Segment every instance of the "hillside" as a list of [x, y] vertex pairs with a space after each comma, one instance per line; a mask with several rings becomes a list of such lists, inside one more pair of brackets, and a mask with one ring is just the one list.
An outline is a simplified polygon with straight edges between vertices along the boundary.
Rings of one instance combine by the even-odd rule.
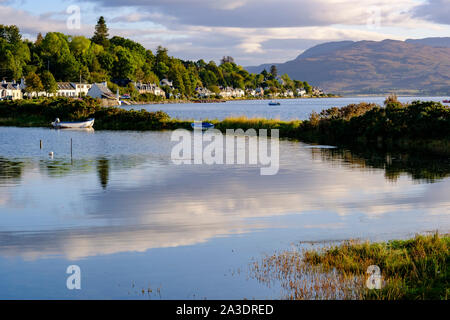
[[[440, 42], [434, 38], [402, 41], [389, 40], [379, 41], [364, 41], [354, 42], [350, 41], [332, 42], [319, 45], [307, 50], [295, 59], [281, 64], [276, 64], [279, 74], [287, 73], [292, 78], [306, 79], [310, 84], [322, 87], [328, 92], [345, 93], [383, 93], [396, 92], [400, 93], [443, 94], [450, 94], [450, 38], [440, 38]], [[250, 72], [261, 72], [267, 65], [245, 68]], [[441, 43], [442, 47], [438, 47]]]
[[450, 37], [431, 37], [433, 38], [417, 39], [408, 39], [404, 41], [408, 43], [409, 43], [425, 45], [435, 47], [445, 47], [450, 48]]

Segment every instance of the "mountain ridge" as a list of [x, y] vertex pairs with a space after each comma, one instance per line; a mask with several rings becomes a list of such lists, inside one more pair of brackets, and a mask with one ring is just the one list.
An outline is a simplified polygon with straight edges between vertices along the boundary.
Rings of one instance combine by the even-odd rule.
[[[306, 50], [293, 60], [276, 64], [279, 74], [287, 73], [291, 78], [307, 80], [310, 84], [321, 87], [329, 92], [348, 94], [348, 93], [361, 94], [387, 93], [392, 92], [417, 94], [450, 94], [450, 38], [443, 38], [409, 39], [405, 41], [392, 40], [388, 39], [380, 41], [344, 41], [323, 43]], [[260, 73], [264, 68], [268, 69], [273, 64], [266, 64], [255, 67], [245, 67], [248, 72]]]

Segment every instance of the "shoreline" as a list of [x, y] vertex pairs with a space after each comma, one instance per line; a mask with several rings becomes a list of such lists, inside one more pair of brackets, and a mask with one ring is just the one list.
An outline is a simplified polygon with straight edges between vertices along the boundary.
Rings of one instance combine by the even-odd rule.
[[[397, 101], [390, 101], [385, 108], [372, 103], [351, 104], [345, 107], [325, 109], [319, 114], [313, 113], [309, 120], [292, 120], [286, 121], [275, 119], [236, 117], [231, 117], [220, 120], [204, 120], [213, 123], [215, 128], [223, 132], [227, 129], [256, 129], [278, 129], [280, 138], [294, 139], [305, 142], [339, 146], [372, 145], [393, 149], [421, 150], [438, 154], [450, 155], [450, 107], [432, 101], [416, 102], [404, 105]], [[37, 101], [9, 101], [0, 103], [0, 126], [35, 127], [50, 127], [55, 118], [60, 118], [66, 121], [72, 121], [95, 118], [94, 130], [132, 130], [136, 131], [185, 129], [192, 130], [191, 126], [192, 120], [183, 120], [172, 118], [164, 111], [128, 110], [118, 107], [101, 107], [95, 99], [75, 100], [62, 98]]]
[[[132, 101], [132, 103], [128, 105], [124, 104], [115, 106], [118, 107], [129, 107], [143, 105], [156, 105], [179, 104], [209, 103], [222, 103], [238, 101], [252, 101], [259, 100], [263, 101], [280, 100], [298, 100], [321, 99], [335, 99], [362, 98], [366, 97], [371, 98], [384, 98], [388, 95], [378, 94], [354, 94], [347, 95], [343, 94], [341, 95], [324, 96], [304, 97], [284, 97], [272, 98], [268, 97], [256, 98], [258, 97], [253, 98], [245, 97], [246, 98], [223, 99], [190, 99], [172, 100], [150, 101], [145, 102], [139, 101]], [[405, 94], [398, 96], [408, 98], [412, 97], [421, 98], [445, 98], [448, 96], [436, 95], [415, 95]], [[441, 100], [438, 102], [442, 102]]]
[[264, 100], [268, 101], [275, 100], [285, 100], [308, 99], [315, 99], [338, 98], [344, 98], [343, 96], [337, 95], [330, 96], [325, 96], [303, 97], [278, 97], [272, 98], [268, 97], [256, 98], [245, 97], [245, 98], [221, 99], [186, 99], [172, 100], [150, 101], [145, 102], [139, 101], [128, 101], [132, 103], [129, 105], [119, 105], [119, 107], [124, 106], [142, 105], [169, 104], [178, 104], [201, 103], [221, 103], [235, 101], [243, 101]]

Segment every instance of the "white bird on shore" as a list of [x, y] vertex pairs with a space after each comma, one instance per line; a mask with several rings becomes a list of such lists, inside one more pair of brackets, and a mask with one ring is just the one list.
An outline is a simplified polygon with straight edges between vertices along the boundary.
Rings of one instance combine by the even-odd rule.
[[50, 152], [49, 153], [50, 158], [53, 158], [54, 154], [52, 151]]

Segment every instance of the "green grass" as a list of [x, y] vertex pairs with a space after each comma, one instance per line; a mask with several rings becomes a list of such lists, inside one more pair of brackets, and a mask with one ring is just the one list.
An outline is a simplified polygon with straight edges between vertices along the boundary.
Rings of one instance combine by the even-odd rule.
[[[269, 283], [275, 279], [280, 282], [282, 287], [287, 291], [286, 297], [290, 299], [366, 299], [389, 300], [448, 300], [450, 291], [449, 285], [450, 275], [449, 267], [450, 261], [449, 251], [450, 239], [449, 235], [436, 235], [418, 235], [408, 240], [397, 240], [375, 243], [351, 241], [317, 250], [313, 249], [306, 250], [299, 254], [295, 252], [282, 252], [266, 257], [260, 262], [254, 264], [252, 270], [256, 278], [262, 282]], [[382, 289], [368, 289], [365, 285], [367, 277], [367, 268], [372, 265], [376, 265], [381, 269], [382, 281]]]

